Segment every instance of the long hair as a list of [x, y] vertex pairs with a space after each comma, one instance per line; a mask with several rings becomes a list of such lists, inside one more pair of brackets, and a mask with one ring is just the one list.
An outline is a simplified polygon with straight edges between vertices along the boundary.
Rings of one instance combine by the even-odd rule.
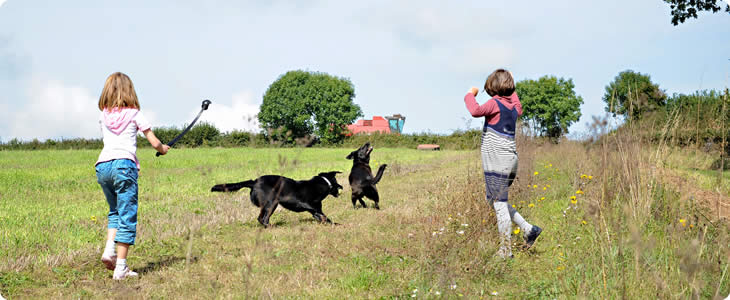
[[497, 95], [506, 97], [510, 96], [514, 93], [515, 89], [515, 85], [514, 80], [511, 74], [506, 70], [501, 68], [496, 70], [491, 74], [487, 77], [484, 87], [485, 91], [491, 96]]
[[99, 100], [98, 106], [100, 110], [118, 108], [133, 108], [140, 109], [139, 102], [131, 79], [126, 74], [119, 72], [115, 72], [107, 78]]

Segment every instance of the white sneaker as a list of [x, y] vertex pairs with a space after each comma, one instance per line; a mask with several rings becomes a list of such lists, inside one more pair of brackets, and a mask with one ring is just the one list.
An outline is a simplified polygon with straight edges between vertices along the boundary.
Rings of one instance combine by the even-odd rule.
[[113, 279], [116, 280], [122, 280], [128, 277], [137, 277], [138, 275], [138, 273], [132, 271], [127, 267], [126, 267], [120, 271], [116, 270], [114, 272]]
[[102, 262], [108, 270], [113, 270], [115, 269], [117, 256], [116, 255], [110, 256], [103, 255], [101, 259]]

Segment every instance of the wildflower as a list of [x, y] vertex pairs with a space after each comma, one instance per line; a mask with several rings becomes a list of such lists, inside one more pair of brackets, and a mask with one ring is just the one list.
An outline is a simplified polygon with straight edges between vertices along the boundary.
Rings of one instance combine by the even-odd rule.
[[536, 171], [535, 170], [534, 175], [539, 175], [539, 173], [540, 172]]
[[583, 174], [579, 177], [582, 179], [584, 179], [588, 177], [586, 174]]
[[513, 232], [515, 235], [520, 233], [520, 228], [516, 228]]
[[95, 216], [91, 216], [91, 218], [90, 218], [92, 222], [97, 222], [97, 220]]
[[513, 204], [512, 207], [515, 208], [516, 208], [516, 205]]
[[548, 188], [552, 187], [548, 184], [548, 185], [545, 186]]
[[486, 219], [484, 219], [483, 218], [482, 223], [486, 223]]
[[577, 193], [575, 194], [583, 194], [585, 193], [581, 190], [579, 190], [575, 192]]
[[528, 207], [533, 208], [535, 205], [532, 203], [531, 202], [528, 206]]
[[533, 185], [533, 188], [537, 188], [537, 185]]
[[434, 295], [438, 295], [437, 296], [442, 294], [438, 291], [433, 292], [436, 294]]
[[690, 224], [689, 227], [692, 228], [695, 226], [692, 224]]
[[590, 180], [594, 179], [593, 178], [593, 176], [589, 175], [588, 178]]
[[679, 219], [679, 221], [684, 228], [686, 225], [686, 220], [684, 219]]
[[585, 225], [588, 223], [584, 220], [583, 220], [580, 222], [584, 225]]
[[432, 231], [432, 236], [435, 236], [439, 233], [435, 231], [433, 233]]
[[564, 270], [564, 266], [558, 266], [557, 269], [557, 271], [560, 271]]
[[577, 201], [575, 196], [571, 196], [571, 203], [573, 204], [577, 204]]
[[463, 235], [464, 234], [464, 230], [459, 230], [461, 231], [457, 231], [457, 234]]
[[548, 187], [543, 187], [543, 191], [545, 191], [547, 188]]
[[540, 200], [541, 201], [545, 200], [545, 197], [541, 197]]
[[497, 291], [493, 291], [492, 290], [491, 295], [496, 296], [498, 295], [498, 292]]
[[457, 288], [457, 285], [455, 284], [453, 284], [449, 287], [453, 290]]

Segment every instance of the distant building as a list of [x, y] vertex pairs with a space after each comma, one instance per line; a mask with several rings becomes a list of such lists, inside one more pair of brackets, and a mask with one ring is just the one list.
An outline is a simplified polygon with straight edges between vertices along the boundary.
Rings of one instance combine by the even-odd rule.
[[375, 132], [386, 133], [395, 133], [399, 134], [402, 133], [405, 120], [405, 117], [399, 114], [393, 114], [395, 115], [385, 117], [377, 116], [373, 116], [372, 120], [359, 120], [354, 124], [346, 126], [351, 133], [347, 135], [362, 133], [371, 133]]

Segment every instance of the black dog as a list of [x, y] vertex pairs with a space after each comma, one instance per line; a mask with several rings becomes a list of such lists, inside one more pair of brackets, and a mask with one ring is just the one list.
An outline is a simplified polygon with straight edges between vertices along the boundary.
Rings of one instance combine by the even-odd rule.
[[278, 205], [295, 212], [309, 211], [319, 222], [332, 223], [322, 211], [322, 201], [329, 195], [337, 197], [342, 186], [338, 184], [335, 177], [338, 171], [321, 173], [307, 181], [296, 181], [286, 177], [274, 175], [266, 175], [253, 180], [249, 180], [237, 183], [218, 184], [211, 188], [211, 192], [225, 192], [236, 191], [244, 187], [251, 188], [250, 197], [253, 204], [261, 209], [258, 220], [264, 227], [269, 227], [269, 219]]
[[379, 182], [387, 165], [385, 164], [381, 165], [377, 171], [377, 175], [373, 178], [373, 177], [370, 165], [369, 167], [370, 155], [373, 149], [368, 141], [363, 146], [349, 154], [346, 158], [353, 160], [353, 166], [349, 178], [349, 182], [352, 189], [352, 199], [353, 207], [357, 208], [356, 204], [358, 200], [365, 209], [367, 206], [361, 197], [365, 196], [371, 199], [375, 202], [374, 207], [379, 210], [379, 196], [375, 185]]

